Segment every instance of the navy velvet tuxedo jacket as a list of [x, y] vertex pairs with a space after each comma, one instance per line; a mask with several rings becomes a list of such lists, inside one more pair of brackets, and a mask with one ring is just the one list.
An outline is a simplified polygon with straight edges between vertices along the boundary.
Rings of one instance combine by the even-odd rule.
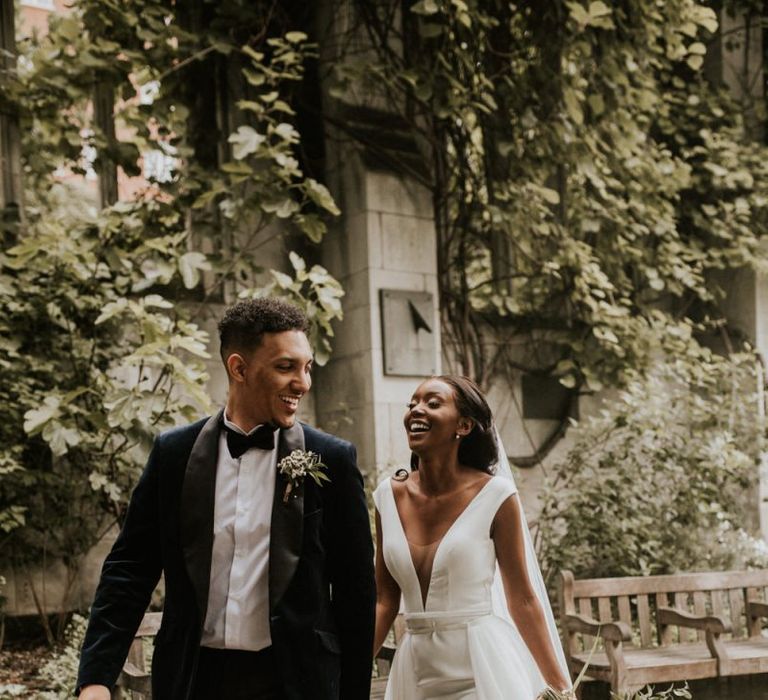
[[[331, 480], [320, 487], [307, 477], [293, 500], [283, 503], [285, 481], [277, 473], [271, 527], [269, 574], [270, 624], [273, 647], [288, 700], [367, 700], [370, 689], [375, 598], [372, 539], [362, 480], [353, 445], [300, 423], [279, 432], [278, 460], [297, 448], [319, 453]], [[203, 623], [206, 615], [213, 537], [215, 481], [221, 412], [206, 420], [166, 432], [158, 438], [131, 499], [124, 526], [104, 564], [82, 650], [78, 685], [97, 684], [114, 686], [139, 623], [162, 572], [165, 576], [165, 599], [161, 629], [156, 638], [152, 667], [153, 697], [157, 700], [187, 700], [193, 683]]]

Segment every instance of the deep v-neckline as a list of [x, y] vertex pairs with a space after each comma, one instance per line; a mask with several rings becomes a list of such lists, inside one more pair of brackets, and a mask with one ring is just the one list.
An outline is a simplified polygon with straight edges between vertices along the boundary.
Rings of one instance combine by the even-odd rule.
[[434, 554], [427, 579], [427, 586], [425, 592], [423, 592], [417, 569], [414, 561], [410, 542], [407, 536], [397, 503], [390, 477], [389, 484], [389, 490], [395, 514], [403, 541], [407, 551], [411, 571], [416, 581], [422, 612], [426, 611], [432, 586], [432, 581], [438, 558], [443, 544], [458, 523], [470, 509], [494, 478], [489, 478], [469, 501], [438, 540], [430, 544], [436, 544]]

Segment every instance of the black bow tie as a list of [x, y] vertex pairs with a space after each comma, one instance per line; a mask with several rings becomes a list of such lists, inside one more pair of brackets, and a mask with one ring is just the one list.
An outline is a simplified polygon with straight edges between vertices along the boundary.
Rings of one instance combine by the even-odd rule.
[[227, 445], [230, 453], [234, 460], [238, 458], [249, 449], [254, 447], [266, 450], [272, 450], [274, 447], [274, 436], [275, 426], [268, 423], [260, 426], [252, 433], [245, 435], [229, 428], [225, 426]]

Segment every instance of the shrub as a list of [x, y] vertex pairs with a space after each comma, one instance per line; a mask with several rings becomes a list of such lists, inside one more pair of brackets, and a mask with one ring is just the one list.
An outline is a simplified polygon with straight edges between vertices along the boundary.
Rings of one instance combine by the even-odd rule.
[[764, 443], [765, 424], [756, 401], [755, 363], [749, 356], [735, 356], [728, 360], [712, 356], [697, 367], [670, 359], [660, 363], [646, 379], [637, 378], [596, 416], [586, 421], [572, 450], [550, 473], [544, 495], [537, 541], [548, 579], [565, 567], [579, 576], [595, 577], [660, 574], [684, 570], [766, 565], [766, 549], [746, 531], [753, 527], [757, 503], [753, 488]]

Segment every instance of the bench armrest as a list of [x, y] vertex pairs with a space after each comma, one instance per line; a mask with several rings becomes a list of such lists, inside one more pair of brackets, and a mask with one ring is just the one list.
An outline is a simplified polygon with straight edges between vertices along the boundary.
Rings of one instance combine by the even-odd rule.
[[396, 649], [394, 647], [384, 644], [380, 649], [375, 658], [378, 659], [392, 663]]
[[131, 662], [126, 662], [122, 669], [118, 683], [119, 686], [135, 692], [146, 694], [151, 693], [151, 677], [149, 673], [140, 669]]
[[659, 607], [657, 610], [657, 620], [660, 625], [673, 625], [707, 631], [717, 634], [730, 633], [732, 629], [731, 623], [720, 616], [713, 615], [697, 616], [690, 613], [673, 608], [665, 607]]
[[768, 618], [768, 603], [760, 601], [747, 601], [747, 616], [751, 618], [759, 618], [763, 617]]
[[596, 620], [575, 614], [566, 614], [563, 621], [567, 630], [600, 637], [606, 640], [617, 642], [630, 641], [632, 637], [630, 626], [621, 621], [600, 622]]

